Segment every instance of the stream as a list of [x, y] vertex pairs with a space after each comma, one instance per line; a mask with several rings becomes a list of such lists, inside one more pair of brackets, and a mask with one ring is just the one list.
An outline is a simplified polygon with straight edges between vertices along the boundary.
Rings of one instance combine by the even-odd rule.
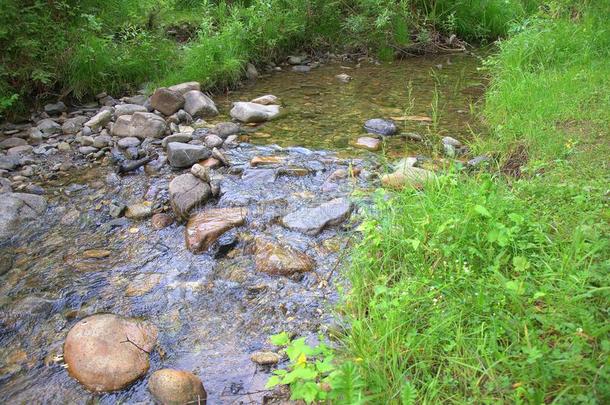
[[[476, 57], [461, 55], [416, 57], [388, 64], [333, 63], [319, 67], [304, 75], [286, 69], [266, 75], [229, 93], [213, 96], [221, 115], [208, 121], [210, 125], [229, 120], [230, 103], [273, 93], [284, 106], [282, 117], [261, 125], [245, 125], [238, 146], [224, 152], [232, 165], [214, 170], [223, 191], [206, 206], [248, 208], [246, 224], [229, 231], [227, 245], [210, 253], [192, 254], [185, 245], [185, 225], [177, 223], [155, 230], [150, 221], [111, 217], [109, 205], [151, 201], [155, 212], [171, 212], [167, 185], [180, 171], [155, 163], [126, 175], [117, 176], [111, 163], [81, 160], [65, 174], [38, 181], [49, 203], [44, 215], [22, 227], [0, 251], [0, 403], [152, 403], [146, 376], [126, 390], [94, 396], [68, 375], [61, 359], [63, 342], [70, 328], [84, 316], [107, 312], [148, 320], [159, 328], [158, 348], [150, 355], [150, 373], [168, 367], [189, 370], [201, 378], [208, 394], [208, 404], [265, 403], [271, 397], [263, 389], [272, 369], [252, 363], [249, 355], [258, 350], [274, 350], [267, 336], [284, 331], [313, 338], [333, 322], [332, 305], [338, 299], [335, 284], [341, 282], [340, 274], [346, 263], [344, 252], [358, 220], [357, 210], [368, 202], [364, 196], [354, 199], [355, 211], [347, 221], [312, 235], [285, 228], [279, 221], [286, 214], [336, 198], [348, 198], [356, 191], [367, 192], [379, 187], [378, 175], [385, 172], [386, 161], [419, 154], [439, 158], [438, 140], [445, 135], [467, 142], [480, 125], [471, 111], [483, 92], [485, 84]], [[315, 270], [284, 277], [258, 272], [251, 246], [261, 237], [305, 253], [315, 262]], [[389, 137], [379, 153], [356, 148], [355, 139], [365, 135], [362, 126], [367, 119], [379, 117], [394, 119], [403, 134], [416, 132], [424, 138], [420, 143], [401, 136]], [[253, 169], [249, 163], [256, 157], [274, 157], [265, 169]], [[62, 154], [49, 156], [43, 168], [62, 162]], [[335, 76], [346, 72], [353, 80], [342, 84]]]

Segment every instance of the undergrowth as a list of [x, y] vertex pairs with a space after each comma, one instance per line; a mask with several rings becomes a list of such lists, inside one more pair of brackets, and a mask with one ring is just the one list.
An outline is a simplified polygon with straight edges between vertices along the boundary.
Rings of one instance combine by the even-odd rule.
[[[496, 159], [489, 171], [472, 174], [457, 166], [421, 190], [407, 189], [400, 192], [377, 191], [373, 209], [365, 215], [360, 229], [361, 241], [352, 252], [351, 263], [344, 273], [351, 287], [345, 292], [338, 311], [348, 326], [333, 353], [338, 381], [350, 380], [359, 384], [332, 386], [334, 403], [370, 403], [417, 404], [456, 403], [601, 404], [610, 402], [610, 331], [609, 242], [608, 175], [610, 104], [610, 32], [606, 20], [610, 7], [607, 1], [581, 3], [566, 1], [551, 3], [534, 16], [514, 26], [510, 37], [500, 44], [500, 52], [486, 63], [492, 78], [482, 116], [490, 128], [491, 135], [470, 145], [474, 151], [492, 154]], [[504, 175], [508, 164], [521, 166], [517, 178]], [[341, 367], [348, 367], [350, 375], [342, 375]], [[318, 390], [324, 389], [323, 380], [317, 379]]]

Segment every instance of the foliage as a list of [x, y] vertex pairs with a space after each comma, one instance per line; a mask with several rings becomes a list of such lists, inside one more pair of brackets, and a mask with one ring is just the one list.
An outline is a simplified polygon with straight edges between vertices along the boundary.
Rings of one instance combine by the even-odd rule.
[[530, 19], [514, 27], [513, 36], [501, 43], [500, 52], [487, 66], [494, 75], [483, 112], [493, 134], [472, 145], [479, 152], [498, 151], [500, 168], [516, 146], [525, 147], [529, 156], [520, 179], [507, 179], [499, 174], [467, 175], [456, 169], [422, 191], [406, 190], [394, 195], [379, 192], [374, 209], [362, 224], [363, 241], [354, 250], [353, 262], [346, 275], [353, 286], [340, 308], [350, 326], [337, 357], [348, 360], [361, 358], [356, 369], [366, 383], [365, 392], [380, 396], [379, 403], [400, 403], [406, 395], [417, 403], [607, 403], [610, 399], [610, 375], [607, 368], [610, 346], [608, 322], [610, 251], [607, 200], [610, 106], [610, 74], [608, 52], [608, 1], [593, 2], [584, 6], [572, 1], [555, 2]]
[[285, 347], [284, 350], [290, 361], [289, 369], [278, 369], [274, 371], [267, 384], [266, 388], [273, 388], [278, 385], [288, 385], [291, 390], [291, 400], [303, 400], [308, 404], [321, 401], [328, 401], [339, 404], [352, 404], [363, 403], [365, 399], [362, 390], [364, 384], [354, 365], [350, 362], [346, 362], [337, 368], [334, 362], [334, 356], [330, 348], [324, 342], [314, 346], [307, 345], [305, 337], [291, 340], [286, 331], [270, 337], [271, 342], [277, 346]]

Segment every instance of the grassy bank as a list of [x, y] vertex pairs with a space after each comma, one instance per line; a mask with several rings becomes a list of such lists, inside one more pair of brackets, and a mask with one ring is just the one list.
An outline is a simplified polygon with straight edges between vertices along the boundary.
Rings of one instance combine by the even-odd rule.
[[506, 34], [511, 23], [522, 18], [537, 7], [539, 0], [334, 0], [217, 0], [113, 0], [104, 2], [89, 0], [0, 0], [0, 112], [24, 112], [32, 102], [74, 97], [80, 99], [105, 91], [115, 95], [136, 90], [146, 83], [157, 85], [197, 79], [209, 88], [231, 84], [243, 77], [247, 62], [260, 64], [281, 59], [290, 52], [332, 50], [369, 52], [387, 60], [414, 46], [424, 49], [439, 40], [440, 32], [449, 37], [452, 33], [470, 41], [489, 41]]
[[375, 211], [362, 225], [363, 239], [355, 248], [352, 265], [347, 274], [352, 286], [341, 308], [350, 328], [341, 341], [340, 356], [352, 367], [349, 379], [358, 382], [348, 395], [378, 403], [607, 403], [610, 399], [609, 360], [610, 350], [608, 311], [610, 307], [609, 266], [608, 158], [610, 150], [610, 33], [606, 18], [610, 9], [606, 0], [577, 6], [552, 4], [545, 11], [517, 27], [511, 38], [501, 43], [499, 55], [489, 61], [493, 79], [483, 114], [493, 133], [473, 146], [479, 152], [497, 152], [501, 158], [489, 172], [471, 176], [457, 169], [421, 191], [405, 190], [387, 199], [380, 192]]

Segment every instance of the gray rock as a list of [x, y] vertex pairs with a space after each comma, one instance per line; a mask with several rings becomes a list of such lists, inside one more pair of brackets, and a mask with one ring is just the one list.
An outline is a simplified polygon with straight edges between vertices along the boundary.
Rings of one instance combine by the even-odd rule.
[[8, 193], [2, 195], [0, 199], [0, 241], [7, 240], [24, 224], [29, 221], [36, 219], [40, 220], [40, 216], [46, 211], [47, 205], [46, 199], [38, 195], [21, 193]]
[[116, 118], [123, 115], [131, 115], [135, 113], [136, 112], [148, 112], [148, 111], [143, 105], [137, 104], [120, 104], [115, 106], [114, 116]]
[[171, 206], [178, 218], [183, 219], [187, 219], [189, 212], [198, 205], [203, 204], [211, 197], [211, 190], [209, 184], [202, 181], [190, 173], [186, 173], [175, 178], [169, 183], [169, 193]]
[[387, 136], [395, 135], [398, 131], [397, 127], [393, 121], [382, 119], [373, 119], [366, 121], [364, 125], [364, 129], [369, 133], [377, 134]]
[[275, 169], [246, 169], [243, 173], [241, 178], [243, 182], [250, 186], [256, 186], [264, 184], [270, 184], [274, 183], [277, 177], [277, 173]]
[[29, 139], [35, 142], [39, 142], [43, 140], [44, 136], [42, 132], [36, 127], [32, 128], [31, 127], [29, 134]]
[[184, 96], [185, 102], [184, 106], [184, 110], [193, 118], [204, 117], [212, 117], [218, 115], [218, 110], [214, 102], [208, 97], [200, 91], [196, 90], [192, 90], [185, 93]]
[[93, 146], [99, 149], [109, 146], [112, 144], [112, 139], [113, 138], [108, 135], [99, 135], [93, 139]]
[[12, 188], [10, 180], [7, 179], [3, 177], [0, 177], [0, 194], [4, 193], [8, 193], [12, 192]]
[[[123, 99], [125, 103], [130, 104], [135, 104], [143, 106], [147, 103], [148, 99], [148, 97], [144, 95], [140, 94], [135, 96], [130, 97], [126, 97]], [[147, 107], [147, 111], [151, 111], [148, 109]]]
[[210, 150], [204, 146], [198, 145], [185, 144], [185, 143], [172, 142], [167, 145], [167, 154], [170, 165], [175, 168], [184, 168], [189, 167], [200, 160], [207, 159], [211, 154]]
[[68, 119], [63, 123], [62, 127], [62, 131], [64, 135], [70, 135], [77, 134], [82, 129], [84, 125], [89, 119], [85, 116], [75, 116], [75, 117]]
[[203, 166], [199, 164], [194, 164], [191, 168], [191, 174], [203, 181], [209, 183], [210, 181], [209, 168]]
[[226, 139], [228, 136], [238, 134], [241, 130], [239, 125], [235, 123], [231, 122], [224, 122], [218, 124], [213, 128], [211, 132], [217, 135], [223, 139]]
[[191, 91], [195, 90], [197, 91], [201, 91], [201, 87], [199, 82], [191, 81], [193, 82], [187, 82], [171, 86], [168, 89], [179, 93], [183, 95], [188, 92]]
[[280, 107], [277, 105], [267, 105], [267, 106], [255, 103], [247, 102], [235, 102], [230, 112], [231, 117], [239, 121], [246, 123], [258, 123], [270, 120], [278, 116], [280, 112]]
[[152, 107], [156, 110], [162, 113], [167, 116], [171, 115], [175, 113], [185, 105], [185, 99], [182, 94], [176, 91], [165, 88], [158, 88], [155, 92], [151, 97], [150, 102]]
[[462, 145], [462, 143], [456, 139], [451, 137], [450, 137], [447, 136], [442, 138], [442, 144], [445, 145], [450, 145], [456, 148], [460, 148]]
[[118, 143], [117, 143], [120, 148], [126, 149], [131, 147], [135, 147], [139, 146], [141, 142], [138, 138], [134, 137], [126, 137], [118, 140]]
[[52, 115], [58, 115], [62, 113], [63, 112], [67, 111], [67, 107], [66, 106], [63, 102], [60, 101], [56, 103], [51, 103], [47, 104], [44, 106], [44, 110], [47, 114]]
[[27, 145], [27, 141], [21, 138], [18, 138], [14, 137], [12, 138], [8, 138], [0, 142], [0, 149], [9, 149], [14, 147], [19, 146]]
[[182, 143], [186, 143], [190, 142], [193, 138], [194, 137], [190, 134], [186, 133], [177, 133], [168, 136], [164, 138], [162, 142], [162, 145], [165, 149], [169, 143], [174, 142]]
[[306, 73], [310, 72], [312, 68], [311, 66], [303, 65], [297, 65], [292, 67], [292, 71], [299, 73]]
[[83, 125], [91, 128], [94, 132], [99, 130], [109, 123], [112, 117], [112, 113], [108, 108], [99, 112]]
[[82, 146], [92, 146], [94, 142], [94, 138], [91, 136], [82, 136], [79, 138], [78, 139]]
[[344, 73], [340, 74], [335, 76], [339, 81], [343, 83], [347, 83], [351, 81], [352, 79], [352, 77]]
[[338, 198], [322, 204], [316, 207], [310, 208], [303, 208], [287, 215], [282, 220], [282, 224], [287, 228], [311, 235], [318, 235], [325, 227], [330, 226], [337, 225], [345, 221], [351, 214], [353, 207], [350, 201], [345, 198]]
[[472, 168], [477, 168], [490, 161], [490, 158], [487, 156], [477, 156], [467, 162], [467, 165]]
[[32, 153], [33, 147], [34, 146], [28, 145], [23, 145], [19, 146], [16, 146], [11, 148], [7, 150], [7, 155], [10, 156], [21, 156], [26, 155]]
[[82, 155], [87, 155], [91, 153], [94, 153], [98, 151], [98, 148], [96, 148], [92, 146], [82, 146], [78, 148], [79, 153], [84, 154]]
[[246, 77], [250, 80], [256, 80], [259, 76], [259, 74], [256, 68], [253, 64], [249, 63], [246, 66]]
[[162, 118], [152, 113], [137, 112], [131, 115], [123, 115], [118, 118], [112, 128], [112, 133], [114, 136], [123, 137], [154, 138], [160, 138], [164, 136], [166, 129], [166, 123]]
[[211, 149], [216, 148], [222, 146], [224, 142], [222, 138], [217, 135], [213, 134], [212, 134], [205, 136], [204, 142], [207, 147]]
[[303, 63], [308, 58], [301, 56], [289, 56], [287, 62], [291, 65], [299, 65]]
[[62, 127], [58, 123], [51, 119], [43, 119], [37, 123], [37, 128], [42, 132], [45, 137], [51, 137], [62, 133]]

